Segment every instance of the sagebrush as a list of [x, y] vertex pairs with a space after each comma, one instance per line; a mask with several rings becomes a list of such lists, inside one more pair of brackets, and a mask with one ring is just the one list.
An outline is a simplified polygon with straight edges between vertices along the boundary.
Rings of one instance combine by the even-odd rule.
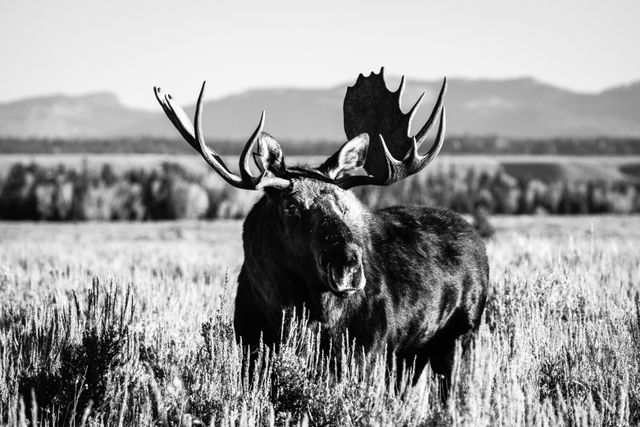
[[[387, 372], [383, 354], [363, 360], [357, 346], [346, 346], [343, 354], [332, 360], [318, 351], [317, 334], [305, 327], [304, 315], [288, 319], [278, 350], [262, 348], [257, 369], [249, 370], [242, 348], [236, 344], [229, 313], [233, 303], [235, 275], [242, 257], [237, 247], [216, 239], [223, 231], [220, 224], [197, 223], [120, 225], [27, 225], [0, 224], [0, 301], [0, 421], [5, 424], [146, 425], [283, 425], [287, 424], [340, 425], [632, 425], [640, 423], [640, 260], [637, 254], [639, 219], [627, 219], [623, 229], [616, 227], [617, 218], [581, 219], [553, 223], [547, 231], [519, 225], [520, 219], [494, 220], [498, 233], [488, 245], [492, 274], [491, 291], [483, 323], [467, 355], [459, 355], [451, 398], [445, 406], [438, 400], [438, 383], [427, 371], [415, 387], [394, 379], [394, 372]], [[239, 232], [238, 224], [227, 224], [234, 234]]]

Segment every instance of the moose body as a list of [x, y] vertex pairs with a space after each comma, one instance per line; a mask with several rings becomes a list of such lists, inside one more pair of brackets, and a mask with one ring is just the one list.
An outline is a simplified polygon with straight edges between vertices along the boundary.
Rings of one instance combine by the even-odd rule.
[[[345, 233], [350, 237], [338, 243], [347, 247], [352, 244], [363, 248], [362, 262], [366, 285], [362, 290], [348, 294], [341, 294], [330, 289], [319, 280], [312, 265], [306, 265], [298, 259], [304, 252], [293, 242], [287, 241], [287, 234], [277, 202], [266, 196], [256, 204], [245, 221], [243, 234], [245, 261], [239, 276], [234, 320], [237, 335], [243, 339], [243, 344], [256, 345], [261, 339], [267, 344], [278, 343], [282, 321], [282, 310], [286, 307], [307, 308], [310, 322], [319, 322], [323, 334], [337, 344], [346, 333], [368, 351], [385, 350], [396, 355], [399, 362], [415, 365], [416, 379], [428, 361], [435, 373], [450, 377], [456, 338], [477, 327], [484, 308], [489, 271], [484, 246], [477, 234], [467, 221], [449, 210], [420, 207], [393, 207], [368, 213], [362, 205], [362, 236]], [[341, 241], [345, 236], [335, 236]]]
[[[367, 77], [360, 75], [355, 85], [347, 89], [344, 104], [344, 127], [349, 141], [318, 167], [286, 165], [282, 149], [275, 139], [263, 131], [264, 111], [258, 126], [245, 145], [240, 156], [240, 175], [230, 171], [220, 156], [204, 142], [201, 125], [204, 84], [196, 105], [195, 121], [192, 125], [184, 111], [157, 87], [154, 93], [168, 117], [183, 137], [225, 181], [236, 188], [265, 191], [245, 220], [243, 235], [245, 259], [239, 277], [234, 318], [237, 336], [246, 345], [278, 343], [284, 308], [307, 309], [311, 321], [319, 325], [326, 342], [339, 343], [345, 333], [369, 352], [385, 350], [402, 363], [414, 364], [416, 377], [429, 361], [434, 372], [450, 377], [456, 339], [477, 328], [485, 305], [489, 275], [484, 245], [471, 226], [458, 215], [446, 210], [422, 207], [394, 207], [371, 212], [348, 189], [365, 185], [389, 185], [421, 171], [439, 152], [444, 140], [446, 78], [430, 116], [415, 136], [409, 136], [412, 119], [422, 98], [406, 114], [399, 108], [405, 78], [395, 92], [387, 90], [382, 70]], [[417, 151], [439, 115], [438, 132], [431, 147], [423, 156]], [[259, 173], [254, 174], [248, 164], [252, 156]]]

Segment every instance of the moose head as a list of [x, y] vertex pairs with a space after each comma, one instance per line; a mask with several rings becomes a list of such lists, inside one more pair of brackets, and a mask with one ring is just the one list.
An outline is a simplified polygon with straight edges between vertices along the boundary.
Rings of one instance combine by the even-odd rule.
[[[287, 166], [281, 146], [272, 136], [263, 131], [265, 116], [263, 112], [257, 127], [242, 149], [239, 160], [239, 174], [232, 172], [217, 153], [205, 143], [202, 130], [202, 105], [205, 89], [204, 82], [196, 106], [195, 117], [193, 125], [183, 110], [159, 88], [154, 88], [155, 95], [167, 116], [182, 136], [226, 182], [237, 188], [249, 190], [263, 190], [265, 195], [253, 210], [259, 209], [260, 241], [269, 240], [253, 253], [265, 269], [274, 269], [274, 275], [296, 276], [318, 291], [330, 291], [335, 294], [346, 295], [362, 290], [366, 285], [366, 268], [371, 240], [371, 213], [349, 189], [357, 186], [372, 185], [387, 186], [419, 172], [436, 156], [442, 147], [445, 131], [445, 111], [443, 103], [446, 86], [445, 79], [432, 112], [422, 128], [414, 136], [410, 135], [411, 124], [424, 93], [406, 114], [401, 110], [400, 104], [405, 82], [403, 77], [397, 91], [388, 91], [384, 79], [384, 69], [367, 77], [360, 75], [354, 86], [348, 88], [344, 102], [344, 126], [348, 141], [336, 152], [318, 166]], [[418, 152], [438, 116], [439, 124], [434, 143], [424, 155]], [[263, 260], [274, 258], [268, 252], [278, 253], [277, 268]], [[247, 227], [245, 222], [245, 265], [251, 255], [247, 249]], [[250, 156], [257, 169], [250, 168]]]

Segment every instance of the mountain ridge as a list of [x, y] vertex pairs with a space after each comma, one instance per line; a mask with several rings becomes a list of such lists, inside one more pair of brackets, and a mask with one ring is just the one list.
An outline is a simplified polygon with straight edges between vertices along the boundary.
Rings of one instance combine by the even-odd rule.
[[[448, 120], [448, 134], [453, 135], [498, 135], [508, 137], [529, 137], [533, 138], [607, 136], [640, 137], [640, 81], [615, 86], [596, 93], [581, 93], [548, 84], [531, 77], [515, 77], [507, 79], [484, 79], [450, 78], [446, 100]], [[204, 101], [204, 133], [211, 139], [244, 140], [256, 126], [262, 109], [267, 111], [266, 130], [281, 140], [339, 141], [345, 139], [342, 124], [342, 104], [345, 90], [352, 83], [320, 88], [294, 88], [290, 87], [256, 88]], [[156, 137], [175, 137], [177, 133], [158, 107], [157, 112], [125, 106], [112, 92], [96, 92], [77, 96], [55, 94], [0, 103], [0, 136], [9, 137], [70, 138]], [[407, 111], [423, 90], [427, 92], [413, 123], [414, 131], [426, 120], [441, 84], [440, 80], [407, 79], [401, 106]], [[388, 87], [392, 90], [399, 86], [399, 76], [387, 77]], [[178, 100], [192, 116], [195, 106], [184, 101], [195, 101], [195, 90], [193, 100]]]

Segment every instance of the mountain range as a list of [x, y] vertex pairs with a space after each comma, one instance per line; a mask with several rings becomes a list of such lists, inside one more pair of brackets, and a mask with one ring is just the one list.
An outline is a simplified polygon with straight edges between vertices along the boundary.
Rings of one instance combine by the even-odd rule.
[[[536, 138], [563, 137], [614, 136], [640, 137], [640, 82], [619, 86], [594, 94], [583, 94], [560, 88], [529, 78], [494, 80], [475, 80], [454, 78], [449, 80], [446, 102], [447, 110], [447, 129], [449, 135], [493, 135]], [[340, 141], [345, 138], [342, 123], [342, 103], [348, 83], [324, 89], [295, 89], [291, 88], [257, 89], [206, 101], [204, 107], [204, 131], [208, 139], [245, 140], [257, 124], [262, 109], [267, 111], [266, 130], [280, 140]], [[0, 136], [56, 138], [177, 137], [177, 133], [159, 107], [155, 111], [135, 109], [122, 104], [114, 94], [96, 93], [80, 96], [53, 95], [0, 103]], [[413, 125], [418, 128], [428, 115], [442, 82], [407, 79], [403, 100], [405, 112], [424, 90], [426, 94]], [[179, 100], [191, 116], [198, 88], [194, 88], [194, 98]], [[397, 88], [399, 77], [386, 78], [390, 89]]]

